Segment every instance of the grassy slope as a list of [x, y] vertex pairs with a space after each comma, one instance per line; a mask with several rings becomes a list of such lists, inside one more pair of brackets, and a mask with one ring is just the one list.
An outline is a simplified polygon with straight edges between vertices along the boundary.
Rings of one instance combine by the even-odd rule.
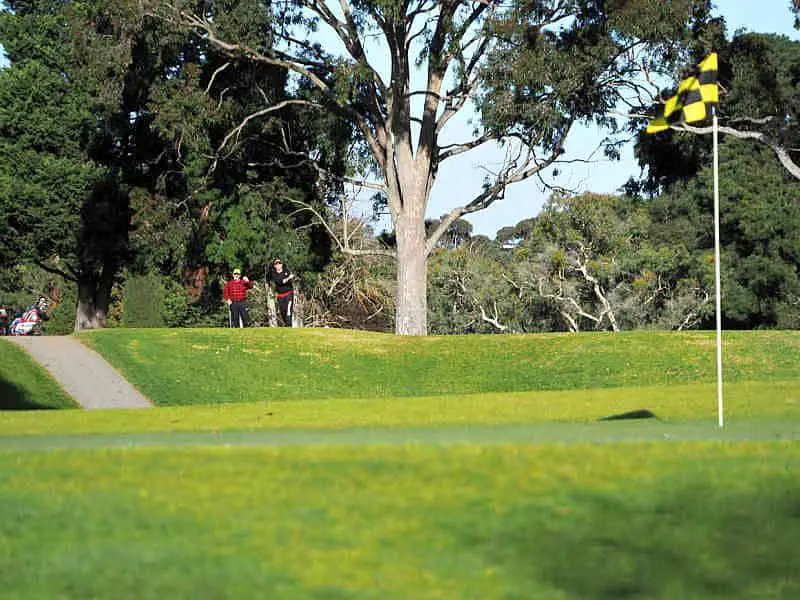
[[[198, 329], [192, 330], [125, 330], [86, 332], [79, 339], [95, 349], [158, 405], [219, 404], [233, 402], [335, 398], [379, 398], [622, 387], [678, 385], [715, 382], [715, 345], [713, 332], [646, 332], [489, 336], [463, 336], [408, 338], [365, 332], [310, 329], [301, 330], [269, 329], [231, 330]], [[796, 331], [725, 332], [724, 341], [725, 380], [729, 382], [800, 379], [800, 335]]]
[[0, 338], [0, 410], [22, 410], [48, 408], [72, 408], [77, 407], [71, 397], [50, 377], [48, 373], [31, 358], [24, 350], [9, 342]]

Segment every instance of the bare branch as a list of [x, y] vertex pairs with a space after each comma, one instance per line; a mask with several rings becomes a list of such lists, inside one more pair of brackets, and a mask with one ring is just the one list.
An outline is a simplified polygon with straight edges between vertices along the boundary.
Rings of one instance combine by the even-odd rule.
[[396, 258], [396, 253], [392, 250], [384, 248], [364, 249], [355, 249], [350, 246], [350, 240], [352, 236], [346, 236], [346, 227], [344, 228], [345, 236], [340, 237], [327, 220], [315, 207], [303, 201], [295, 199], [288, 199], [293, 203], [301, 207], [301, 209], [312, 213], [320, 224], [324, 227], [342, 253], [353, 256], [383, 256]]
[[289, 105], [303, 105], [317, 108], [321, 108], [317, 103], [305, 100], [285, 100], [274, 105], [257, 111], [244, 118], [241, 123], [227, 134], [216, 151], [219, 153], [233, 137], [237, 137], [248, 123], [252, 120], [283, 108]]
[[205, 90], [205, 94], [209, 94], [214, 82], [217, 75], [230, 66], [231, 62], [227, 62], [216, 69], [212, 75]]
[[480, 146], [485, 143], [497, 139], [497, 135], [487, 132], [482, 135], [468, 142], [459, 144], [451, 144], [440, 147], [440, 151], [438, 156], [440, 162], [457, 155], [467, 152]]
[[55, 267], [50, 266], [40, 260], [34, 260], [34, 264], [35, 264], [40, 268], [45, 271], [52, 274], [58, 275], [69, 281], [77, 282], [78, 280], [77, 274], [75, 272], [68, 264], [67, 267], [70, 273]]
[[[719, 132], [727, 134], [740, 139], [752, 139], [767, 146], [773, 151], [784, 168], [795, 178], [800, 180], [800, 166], [795, 163], [790, 156], [788, 150], [776, 140], [772, 137], [764, 133], [755, 131], [743, 131], [727, 126], [718, 126]], [[697, 127], [685, 124], [683, 125], [675, 125], [670, 128], [680, 131], [686, 131], [705, 135], [713, 133], [713, 126]]]
[[546, 159], [538, 160], [532, 151], [520, 166], [515, 159], [507, 161], [497, 176], [494, 183], [488, 186], [477, 196], [467, 204], [453, 209], [442, 218], [438, 226], [430, 235], [426, 243], [426, 253], [430, 254], [438, 241], [454, 221], [465, 215], [482, 210], [504, 197], [505, 191], [508, 186], [532, 177], [553, 164], [563, 152], [561, 143], [569, 130], [568, 126], [563, 133], [559, 141]]
[[585, 280], [591, 284], [595, 296], [604, 308], [599, 317], [607, 316], [614, 332], [620, 332], [614, 311], [598, 279], [589, 273], [587, 265], [587, 259], [586, 250], [582, 243], [577, 243], [578, 251], [573, 251], [572, 253], [575, 264], [574, 268], [583, 276]]
[[479, 305], [482, 320], [490, 324], [500, 331], [502, 332], [507, 330], [509, 326], [503, 325], [499, 322], [499, 318], [497, 306], [496, 302], [494, 302], [494, 316], [490, 317], [487, 315], [483, 306]]
[[[180, 16], [186, 24], [204, 33], [208, 42], [219, 49], [231, 55], [242, 55], [254, 61], [282, 68], [295, 73], [305, 78], [324, 94], [328, 102], [342, 114], [353, 121], [364, 136], [378, 164], [383, 165], [385, 158], [384, 148], [377, 138], [366, 118], [352, 107], [337, 98], [328, 84], [300, 61], [287, 57], [269, 56], [242, 44], [227, 42], [218, 37], [212, 23], [196, 15], [182, 11]], [[382, 127], [381, 112], [372, 115], [378, 122], [378, 128]], [[313, 5], [319, 4], [314, 0]]]

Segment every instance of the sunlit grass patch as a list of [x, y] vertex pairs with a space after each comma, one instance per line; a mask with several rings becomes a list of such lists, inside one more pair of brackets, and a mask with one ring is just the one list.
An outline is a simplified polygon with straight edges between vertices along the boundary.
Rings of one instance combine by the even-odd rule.
[[[686, 386], [606, 389], [371, 399], [337, 399], [269, 401], [190, 407], [164, 407], [153, 410], [75, 411], [41, 414], [18, 412], [0, 414], [0, 435], [31, 434], [145, 432], [162, 431], [201, 431], [293, 429], [332, 429], [366, 427], [399, 427], [465, 425], [495, 425], [558, 422], [590, 422], [606, 416], [647, 408], [661, 419], [668, 421], [704, 421], [713, 425], [717, 416], [716, 387], [713, 383]], [[800, 380], [767, 382], [746, 382], [726, 385], [725, 390], [726, 414], [729, 420], [776, 419], [800, 420]]]
[[[268, 328], [243, 330], [214, 329], [97, 331], [84, 333], [78, 338], [98, 351], [159, 406], [189, 405], [303, 399], [406, 397], [630, 387], [675, 386], [716, 381], [714, 332], [645, 332], [519, 335], [484, 335], [414, 338], [358, 331]], [[724, 338], [724, 378], [730, 382], [800, 379], [800, 346], [797, 332], [785, 331], [726, 332]]]

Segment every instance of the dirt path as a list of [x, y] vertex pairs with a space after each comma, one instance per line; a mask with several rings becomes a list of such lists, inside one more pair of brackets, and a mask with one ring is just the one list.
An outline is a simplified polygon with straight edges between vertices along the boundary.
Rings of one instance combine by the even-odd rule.
[[55, 378], [67, 392], [85, 409], [144, 408], [152, 407], [151, 403], [132, 386], [97, 353], [68, 336], [40, 336], [24, 337], [10, 336], [5, 338], [22, 347]]

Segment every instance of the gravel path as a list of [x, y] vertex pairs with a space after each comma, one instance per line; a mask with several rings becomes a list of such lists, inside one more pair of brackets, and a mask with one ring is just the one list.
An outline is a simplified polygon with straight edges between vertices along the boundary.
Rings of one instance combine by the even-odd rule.
[[66, 391], [85, 409], [149, 408], [153, 405], [131, 385], [98, 354], [69, 336], [10, 336], [6, 338], [22, 347], [56, 379]]

